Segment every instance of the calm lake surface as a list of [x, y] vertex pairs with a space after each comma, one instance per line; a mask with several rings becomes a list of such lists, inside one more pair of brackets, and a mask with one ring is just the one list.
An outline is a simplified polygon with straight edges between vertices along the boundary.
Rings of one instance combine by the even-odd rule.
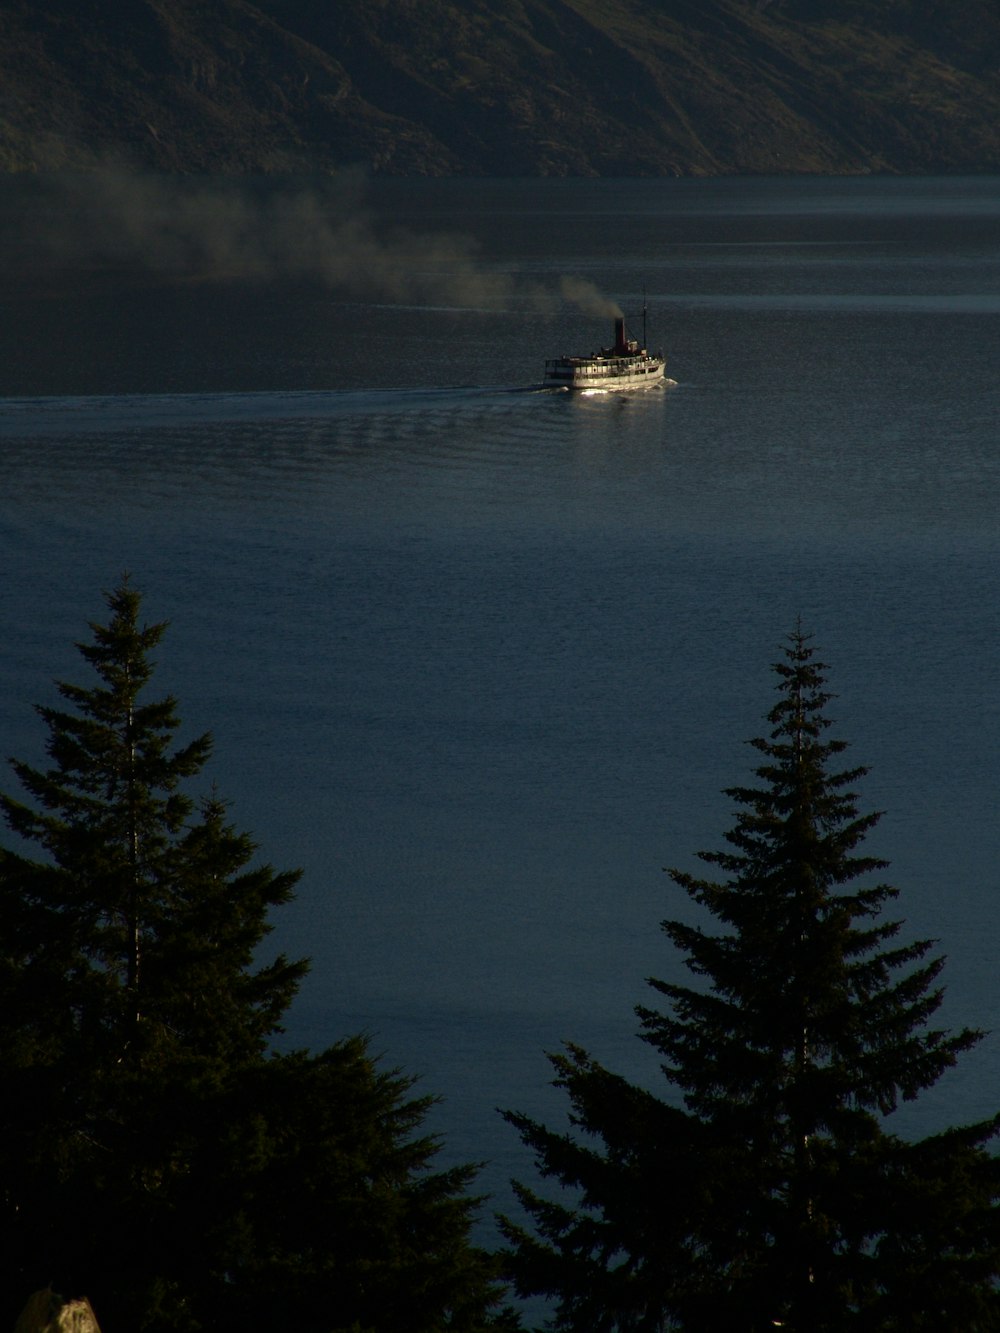
[[[57, 189], [4, 190], [0, 366], [0, 751], [39, 762], [43, 735], [31, 705], [53, 701], [52, 678], [87, 679], [74, 646], [126, 567], [144, 592], [148, 619], [173, 622], [159, 656], [158, 685], [177, 694], [186, 737], [211, 727], [217, 743], [209, 774], [272, 864], [305, 868], [298, 901], [278, 918], [275, 941], [314, 965], [289, 1024], [288, 1041], [318, 1047], [357, 1029], [443, 1101], [432, 1116], [449, 1160], [486, 1160], [482, 1183], [507, 1208], [509, 1176], [533, 1177], [529, 1158], [494, 1110], [505, 1105], [560, 1120], [544, 1053], [570, 1038], [631, 1077], [656, 1083], [655, 1057], [633, 1035], [646, 977], [682, 971], [657, 923], [687, 909], [662, 867], [694, 868], [697, 850], [719, 848], [733, 812], [721, 789], [747, 779], [774, 690], [770, 666], [798, 619], [812, 631], [838, 697], [831, 709], [854, 762], [870, 765], [861, 805], [886, 811], [867, 849], [889, 859], [907, 936], [934, 936], [947, 956], [945, 1021], [997, 1030], [900, 1123], [913, 1133], [988, 1114], [1000, 1107], [1000, 716], [997, 656], [1000, 549], [1000, 179], [950, 180], [348, 183], [244, 198], [206, 186], [173, 209], [167, 185], [101, 198], [75, 233], [76, 210]], [[647, 289], [650, 343], [664, 346], [675, 387], [632, 395], [575, 396], [537, 391], [544, 357], [608, 341], [609, 320], [559, 296], [564, 276], [593, 284], [636, 322]]]

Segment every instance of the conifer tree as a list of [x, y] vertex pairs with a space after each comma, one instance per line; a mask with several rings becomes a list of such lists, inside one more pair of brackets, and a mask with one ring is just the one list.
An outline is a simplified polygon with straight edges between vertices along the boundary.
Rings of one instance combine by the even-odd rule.
[[[298, 875], [255, 863], [255, 842], [233, 828], [217, 795], [195, 802], [183, 785], [200, 773], [211, 751], [209, 735], [179, 745], [176, 700], [147, 697], [164, 625], [142, 626], [140, 596], [126, 578], [107, 598], [110, 616], [79, 649], [96, 674], [96, 685], [59, 684], [64, 707], [37, 709], [48, 729], [48, 768], [12, 760], [24, 797], [0, 796], [0, 805], [19, 845], [0, 851], [0, 1250], [12, 1317], [31, 1291], [54, 1282], [62, 1291], [89, 1296], [105, 1333], [294, 1327], [306, 1333], [356, 1326], [377, 1333], [483, 1329], [497, 1294], [491, 1261], [468, 1241], [476, 1202], [466, 1192], [473, 1170], [433, 1171], [437, 1142], [415, 1134], [429, 1106], [404, 1078], [381, 1072], [361, 1038], [347, 1038], [321, 1054], [274, 1054], [270, 1045], [308, 967], [305, 961], [257, 956], [271, 928], [270, 912], [291, 899]], [[402, 1323], [384, 1313], [407, 1310]]]
[[518, 1186], [534, 1229], [506, 1221], [511, 1272], [521, 1293], [554, 1297], [557, 1328], [602, 1333], [821, 1331], [962, 1328], [964, 1333], [1000, 1327], [995, 1282], [1000, 1273], [999, 1176], [987, 1146], [1000, 1120], [955, 1129], [912, 1143], [892, 1132], [886, 1117], [930, 1086], [981, 1036], [973, 1030], [951, 1033], [929, 1026], [943, 998], [932, 941], [899, 942], [900, 923], [881, 914], [898, 891], [872, 879], [886, 864], [858, 850], [879, 816], [859, 813], [854, 788], [866, 769], [836, 767], [846, 743], [827, 738], [825, 666], [815, 660], [808, 638], [797, 631], [777, 664], [778, 700], [769, 716], [770, 734], [752, 742], [761, 757], [754, 784], [728, 790], [738, 812], [725, 850], [700, 854], [719, 876], [709, 880], [672, 870], [671, 878], [703, 911], [700, 925], [669, 919], [663, 928], [697, 980], [693, 986], [650, 980], [664, 1007], [639, 1006], [641, 1035], [656, 1051], [670, 1087], [664, 1099], [609, 1072], [577, 1045], [553, 1057], [557, 1084], [569, 1096], [571, 1129], [561, 1134], [514, 1112], [506, 1115], [535, 1153], [542, 1174], [573, 1193], [569, 1201]]
[[[109, 625], [91, 624], [94, 642], [76, 645], [99, 679], [97, 686], [58, 685], [70, 709], [37, 708], [48, 729], [49, 769], [11, 761], [28, 802], [0, 795], [0, 805], [13, 832], [48, 854], [45, 866], [8, 854], [5, 869], [43, 931], [47, 951], [61, 935], [74, 962], [73, 984], [101, 986], [103, 1003], [88, 1005], [88, 1037], [119, 1056], [170, 1038], [194, 1048], [192, 1024], [218, 1044], [230, 1041], [260, 1053], [306, 971], [306, 963], [280, 959], [253, 972], [254, 951], [271, 929], [267, 913], [291, 898], [299, 872], [275, 873], [269, 866], [247, 871], [256, 849], [252, 841], [226, 825], [222, 803], [208, 799], [193, 820], [196, 805], [180, 784], [201, 772], [212, 750], [209, 734], [174, 749], [179, 722], [172, 696], [149, 701], [143, 696], [156, 666], [150, 656], [168, 626], [139, 624], [140, 596], [126, 578], [108, 598]], [[194, 973], [199, 961], [208, 961], [217, 992], [207, 1022], [204, 990], [194, 1004]]]
[[[216, 1235], [238, 1286], [215, 1283], [202, 1304], [206, 1329], [234, 1326], [242, 1333], [268, 1333], [284, 1327], [314, 1333], [366, 1330], [381, 1333], [485, 1333], [485, 1329], [521, 1327], [506, 1311], [488, 1315], [499, 1293], [496, 1261], [468, 1243], [469, 1228], [480, 1201], [468, 1192], [476, 1171], [470, 1165], [435, 1171], [439, 1142], [420, 1128], [434, 1098], [412, 1095], [413, 1079], [396, 1070], [378, 1068], [364, 1039], [354, 1036], [313, 1058], [296, 1052], [254, 1069], [220, 1106], [219, 1132], [213, 1141], [215, 1195], [197, 1210], [203, 1226]], [[247, 1142], [256, 1145], [251, 1159], [245, 1152]]]

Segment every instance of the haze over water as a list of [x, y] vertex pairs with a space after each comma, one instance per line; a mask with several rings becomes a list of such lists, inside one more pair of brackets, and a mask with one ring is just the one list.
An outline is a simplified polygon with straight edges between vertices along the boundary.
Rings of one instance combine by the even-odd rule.
[[[85, 678], [73, 644], [104, 611], [100, 593], [130, 569], [152, 620], [170, 619], [156, 684], [177, 694], [187, 736], [212, 728], [217, 748], [208, 774], [274, 865], [305, 867], [298, 902], [277, 919], [277, 945], [314, 958], [287, 1040], [320, 1046], [356, 1029], [445, 1100], [433, 1115], [450, 1160], [487, 1159], [483, 1183], [507, 1207], [506, 1178], [531, 1178], [531, 1163], [494, 1111], [499, 1104], [560, 1119], [543, 1052], [573, 1039], [627, 1075], [657, 1084], [655, 1057], [633, 1035], [646, 976], [679, 974], [657, 922], [687, 909], [662, 867], [695, 868], [697, 850], [719, 848], [733, 812], [721, 789], [747, 780], [774, 691], [769, 665], [800, 616], [831, 668], [837, 734], [852, 743], [848, 761], [871, 765], [860, 806], [887, 812], [866, 848], [889, 859], [906, 938], [933, 935], [948, 956], [946, 1022], [999, 1029], [997, 573], [1000, 550], [1000, 180], [392, 182], [351, 197], [377, 258], [348, 293], [321, 263], [169, 271], [138, 245], [112, 273], [106, 257], [64, 250], [56, 277], [32, 272], [40, 242], [21, 236], [18, 281], [7, 284], [0, 361], [0, 751], [39, 762], [43, 733], [30, 705], [53, 702], [52, 678]], [[664, 346], [676, 388], [618, 397], [537, 392], [544, 357], [608, 342], [604, 319], [562, 300], [567, 276], [621, 304], [634, 332], [646, 287], [651, 344]], [[916, 1132], [993, 1113], [1000, 1104], [1000, 1031], [903, 1118]], [[317, 196], [329, 235], [347, 245], [344, 202]], [[396, 254], [404, 277], [393, 287], [379, 275]], [[271, 205], [246, 205], [249, 235]]]

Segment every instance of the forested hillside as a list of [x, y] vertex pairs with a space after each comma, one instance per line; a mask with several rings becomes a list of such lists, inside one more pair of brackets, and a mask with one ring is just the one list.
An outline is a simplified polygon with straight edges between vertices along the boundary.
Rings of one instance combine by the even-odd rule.
[[0, 5], [0, 170], [27, 171], [108, 164], [184, 172], [261, 173], [332, 170], [347, 163], [392, 175], [631, 175], [759, 173], [984, 172], [1000, 170], [1000, 9], [990, 0], [659, 0], [371, 0], [365, 5], [296, 0], [5, 0]]

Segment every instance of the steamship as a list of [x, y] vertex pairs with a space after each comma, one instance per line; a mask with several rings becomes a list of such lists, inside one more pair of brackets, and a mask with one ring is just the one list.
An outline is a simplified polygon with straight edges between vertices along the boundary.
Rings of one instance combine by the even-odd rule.
[[664, 383], [665, 361], [662, 353], [650, 353], [645, 346], [645, 308], [643, 309], [643, 345], [636, 340], [627, 338], [624, 317], [614, 318], [614, 346], [585, 356], [564, 356], [545, 360], [544, 382], [545, 386], [579, 390], [624, 390]]

